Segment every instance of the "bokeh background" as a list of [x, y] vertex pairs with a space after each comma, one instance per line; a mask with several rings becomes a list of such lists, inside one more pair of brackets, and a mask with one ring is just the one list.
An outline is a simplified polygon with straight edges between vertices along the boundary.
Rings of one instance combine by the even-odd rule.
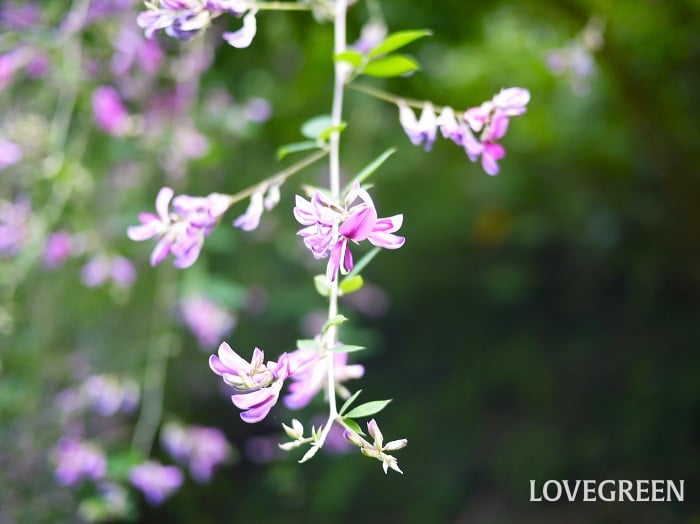
[[[332, 26], [315, 24], [308, 14], [262, 13], [258, 18], [259, 32], [251, 48], [241, 51], [214, 44], [219, 22], [206, 38], [180, 44], [163, 36], [158, 41], [165, 55], [157, 72], [115, 75], [111, 68], [118, 31], [134, 25], [137, 2], [93, 2], [91, 14], [73, 31], [65, 30], [69, 2], [41, 2], [39, 19], [21, 27], [5, 18], [0, 43], [2, 54], [23, 46], [45, 56], [44, 70], [0, 70], [0, 137], [22, 147], [23, 159], [0, 170], [0, 199], [32, 209], [22, 217], [20, 239], [0, 257], [0, 523], [73, 522], [86, 490], [57, 485], [50, 451], [67, 429], [59, 394], [95, 374], [113, 374], [143, 382], [146, 366], [166, 365], [162, 419], [222, 428], [236, 452], [207, 485], [189, 481], [161, 507], [151, 507], [135, 495], [135, 521], [179, 523], [254, 522], [657, 523], [700, 522], [700, 353], [700, 161], [700, 5], [694, 1], [512, 1], [416, 3], [384, 0], [380, 6], [390, 29], [431, 28], [435, 35], [408, 47], [424, 68], [411, 78], [361, 81], [400, 95], [465, 109], [488, 99], [502, 87], [523, 86], [533, 93], [527, 114], [510, 122], [501, 174], [490, 178], [455, 145], [440, 139], [429, 154], [410, 145], [399, 124], [396, 107], [358, 92], [348, 91], [342, 150], [345, 175], [351, 176], [390, 146], [399, 150], [373, 178], [379, 215], [404, 213], [405, 248], [379, 255], [365, 272], [366, 288], [342, 302], [352, 321], [342, 338], [371, 348], [362, 357], [368, 372], [360, 383], [366, 397], [395, 399], [379, 417], [387, 438], [407, 437], [410, 446], [396, 454], [405, 476], [383, 475], [378, 463], [355, 455], [321, 455], [304, 466], [274, 452], [280, 424], [293, 416], [280, 407], [260, 425], [244, 425], [206, 364], [213, 347], [199, 342], [182, 321], [181, 300], [194, 294], [214, 298], [237, 322], [225, 339], [244, 354], [257, 345], [273, 355], [293, 349], [295, 339], [306, 337], [324, 305], [312, 286], [312, 276], [323, 270], [301, 247], [291, 215], [293, 197], [302, 183], [321, 183], [326, 173], [321, 165], [307, 169], [282, 187], [282, 201], [250, 235], [229, 227], [242, 205], [230, 212], [207, 242], [197, 265], [187, 270], [147, 266], [152, 244], [130, 242], [124, 232], [142, 210], [151, 210], [158, 189], [167, 183], [181, 193], [237, 192], [294, 161], [274, 159], [277, 146], [298, 140], [301, 121], [330, 110]], [[686, 479], [684, 503], [584, 504], [529, 502], [529, 479]], [[116, 85], [131, 115], [141, 123], [117, 137], [96, 125], [90, 99], [99, 85]], [[112, 456], [129, 447], [137, 413], [114, 419], [80, 423]], [[85, 264], [119, 256], [130, 260], [138, 273], [134, 282], [85, 283]], [[73, 251], [58, 267], [48, 268], [43, 255], [50, 233], [61, 230], [73, 235]], [[350, 11], [349, 40], [356, 39], [369, 11], [360, 3]], [[153, 108], [176, 91], [183, 99], [159, 112]], [[153, 456], [168, 462], [156, 439]]]

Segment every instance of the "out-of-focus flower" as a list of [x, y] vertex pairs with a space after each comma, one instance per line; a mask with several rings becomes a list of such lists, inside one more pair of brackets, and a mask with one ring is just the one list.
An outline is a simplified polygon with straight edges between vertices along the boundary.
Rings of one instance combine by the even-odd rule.
[[414, 146], [424, 144], [425, 151], [429, 151], [437, 137], [437, 129], [436, 116], [432, 104], [428, 102], [423, 107], [420, 118], [417, 120], [413, 111], [403, 100], [398, 101], [400, 123]]
[[144, 39], [143, 35], [128, 28], [124, 27], [118, 34], [114, 42], [115, 52], [112, 59], [111, 70], [116, 77], [127, 73], [132, 67], [137, 66], [141, 72], [151, 75], [156, 73], [160, 68], [164, 59], [164, 54], [157, 41]]
[[13, 30], [20, 31], [28, 29], [39, 22], [40, 18], [40, 11], [38, 6], [32, 2], [26, 2], [22, 3], [10, 0], [5, 0], [4, 5], [0, 9], [0, 25], [7, 30]]
[[129, 477], [131, 484], [141, 491], [149, 503], [153, 505], [159, 505], [182, 485], [184, 477], [181, 471], [178, 467], [170, 465], [163, 465], [158, 462], [149, 460], [139, 465], [135, 466], [130, 470]]
[[567, 78], [574, 92], [581, 96], [588, 94], [590, 90], [590, 81], [595, 73], [596, 67], [594, 53], [602, 47], [604, 41], [603, 37], [604, 21], [594, 17], [588, 23], [579, 36], [572, 40], [566, 45], [560, 48], [550, 51], [547, 56], [547, 65], [551, 72], [557, 75], [561, 75]]
[[68, 486], [77, 484], [85, 479], [98, 480], [106, 474], [107, 463], [106, 458], [102, 450], [93, 444], [70, 438], [63, 438], [57, 444], [54, 450], [55, 474], [57, 481], [62, 485]]
[[2, 170], [9, 166], [20, 162], [22, 158], [22, 150], [17, 144], [0, 138], [0, 170]]
[[[159, 265], [171, 252], [175, 258], [174, 265], [179, 268], [189, 267], [195, 262], [201, 250], [205, 237], [209, 235], [231, 203], [231, 197], [221, 194], [213, 193], [206, 197], [193, 197], [186, 195], [179, 195], [173, 199], [174, 191], [168, 187], [162, 187], [156, 198], [157, 215], [150, 213], [140, 213], [139, 218], [141, 225], [128, 227], [127, 234], [131, 240], [140, 241], [155, 237], [159, 240], [151, 255], [150, 262], [152, 266]], [[169, 213], [171, 199], [175, 213]]]
[[260, 123], [267, 121], [270, 117], [272, 113], [272, 109], [269, 101], [263, 98], [255, 97], [247, 101], [243, 107], [244, 113], [247, 119], [253, 122]]
[[374, 439], [373, 443], [370, 443], [355, 432], [347, 429], [344, 433], [345, 439], [352, 444], [359, 447], [362, 454], [368, 457], [375, 458], [382, 462], [383, 469], [386, 475], [389, 468], [403, 474], [395, 457], [384, 452], [395, 451], [401, 449], [407, 445], [407, 439], [401, 439], [392, 441], [384, 444], [383, 440], [383, 436], [375, 420], [371, 419], [367, 425], [369, 435]]
[[[329, 258], [326, 275], [330, 283], [336, 279], [338, 272], [349, 272], [353, 266], [353, 260], [348, 245], [349, 241], [358, 242], [365, 240], [378, 247], [389, 249], [398, 249], [404, 244], [405, 238], [393, 234], [402, 226], [403, 214], [385, 218], [378, 218], [374, 204], [369, 194], [356, 182], [347, 194], [342, 205], [336, 204], [320, 192], [316, 192], [310, 202], [297, 195], [294, 215], [298, 222], [306, 226], [297, 233], [304, 238], [304, 243], [316, 259]], [[354, 204], [359, 199], [360, 203]]]
[[208, 482], [211, 478], [216, 467], [227, 460], [231, 455], [232, 449], [222, 432], [218, 429], [213, 427], [193, 426], [186, 427], [176, 423], [170, 422], [164, 426], [161, 435], [161, 441], [163, 446], [172, 457], [179, 462], [188, 465], [192, 477], [198, 482]]
[[92, 99], [93, 116], [97, 125], [103, 130], [109, 134], [115, 136], [120, 136], [125, 134], [129, 131], [130, 125], [130, 120], [129, 115], [116, 89], [110, 86], [100, 86], [94, 91]]
[[48, 236], [44, 249], [43, 257], [45, 268], [54, 269], [61, 267], [70, 256], [73, 248], [73, 238], [71, 234], [66, 231], [57, 231]]
[[361, 53], [365, 54], [375, 47], [384, 40], [388, 32], [386, 25], [383, 20], [377, 19], [372, 19], [362, 26], [359, 39], [349, 46], [351, 48]]
[[184, 322], [197, 339], [200, 345], [205, 348], [210, 348], [215, 346], [234, 329], [236, 322], [236, 317], [210, 299], [200, 296], [188, 296], [180, 301], [179, 308], [180, 314]]
[[13, 202], [0, 199], [0, 256], [8, 257], [13, 256], [19, 252], [24, 246], [27, 240], [31, 215], [31, 203], [25, 198], [19, 197]]
[[245, 231], [251, 231], [257, 228], [259, 224], [264, 210], [270, 210], [276, 206], [280, 199], [280, 183], [274, 183], [270, 184], [264, 183], [251, 195], [250, 203], [245, 213], [234, 220], [233, 225]]
[[130, 379], [120, 379], [113, 375], [91, 375], [83, 384], [81, 388], [81, 396], [84, 403], [101, 416], [107, 417], [115, 415], [118, 411], [129, 412], [133, 412], [138, 405], [140, 396], [140, 391], [138, 383]]
[[[425, 143], [425, 149], [429, 150], [435, 139], [438, 127], [444, 137], [463, 147], [470, 160], [474, 162], [480, 158], [483, 168], [488, 175], [496, 175], [499, 171], [498, 161], [505, 155], [505, 148], [496, 141], [503, 137], [508, 127], [510, 118], [524, 114], [530, 98], [530, 92], [523, 88], [515, 87], [503, 89], [490, 100], [468, 109], [460, 116], [450, 107], [443, 108], [439, 117], [435, 118], [432, 105], [428, 101], [424, 106], [420, 120], [416, 120], [415, 115], [405, 102], [399, 100], [400, 121], [414, 146]], [[473, 133], [480, 133], [478, 139]]]
[[294, 373], [291, 377], [292, 381], [289, 385], [289, 394], [284, 397], [284, 404], [291, 409], [300, 409], [306, 406], [319, 391], [323, 390], [327, 392], [328, 373], [330, 358], [333, 358], [333, 368], [336, 387], [344, 398], [350, 395], [342, 385], [345, 380], [363, 377], [365, 368], [360, 364], [347, 365], [348, 353], [324, 353], [320, 351], [311, 349], [298, 349], [288, 355], [293, 364]]
[[81, 274], [81, 279], [84, 285], [91, 287], [97, 287], [111, 279], [117, 286], [126, 288], [131, 286], [134, 282], [136, 278], [136, 270], [131, 262], [126, 258], [119, 256], [112, 257], [103, 255], [98, 255], [82, 267]]
[[223, 378], [224, 382], [233, 388], [235, 393], [230, 397], [235, 406], [242, 410], [241, 417], [243, 421], [250, 423], [258, 422], [266, 416], [277, 401], [284, 382], [292, 373], [291, 363], [288, 354], [283, 353], [277, 362], [271, 361], [264, 365], [264, 352], [255, 347], [250, 364], [233, 351], [227, 343], [223, 342], [219, 347], [218, 356], [210, 355], [209, 364], [212, 371]]

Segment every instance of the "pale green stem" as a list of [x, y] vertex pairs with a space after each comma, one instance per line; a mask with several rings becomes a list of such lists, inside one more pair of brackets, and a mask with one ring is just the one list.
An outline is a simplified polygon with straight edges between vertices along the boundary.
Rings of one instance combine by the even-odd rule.
[[296, 11], [306, 11], [311, 10], [311, 6], [297, 3], [295, 2], [262, 2], [258, 3], [252, 3], [255, 9], [262, 10]]
[[[428, 101], [399, 97], [383, 90], [362, 84], [349, 84], [348, 87], [355, 90], [374, 97], [391, 103], [396, 105], [399, 101], [403, 101], [407, 105], [418, 109], [422, 109]], [[444, 108], [441, 106], [433, 105], [434, 110], [437, 112], [441, 112]]]
[[[338, 60], [335, 64], [334, 87], [331, 118], [333, 127], [339, 127], [342, 121], [343, 98], [345, 82], [345, 64]], [[340, 131], [334, 131], [330, 137], [330, 156], [329, 160], [330, 174], [330, 187], [331, 193], [335, 200], [340, 201], [340, 163], [339, 159]], [[332, 353], [328, 353], [328, 378], [327, 387], [329, 407], [329, 417], [320, 437], [318, 445], [322, 446], [334, 422], [338, 415], [336, 401], [334, 366], [334, 357]], [[346, 22], [347, 0], [336, 0], [335, 5], [334, 28], [334, 56], [344, 52], [346, 48]], [[328, 318], [332, 319], [338, 315], [338, 280], [337, 276], [331, 286], [329, 301]], [[326, 333], [326, 348], [333, 347], [337, 341], [337, 326], [331, 326]]]
[[150, 454], [158, 427], [160, 423], [163, 409], [164, 389], [169, 357], [177, 350], [176, 344], [177, 340], [168, 330], [162, 319], [168, 317], [167, 310], [175, 300], [175, 294], [173, 268], [163, 267], [157, 276], [154, 301], [151, 318], [151, 334], [148, 338], [148, 346], [144, 374], [141, 407], [132, 440], [131, 447], [137, 449], [147, 456]]

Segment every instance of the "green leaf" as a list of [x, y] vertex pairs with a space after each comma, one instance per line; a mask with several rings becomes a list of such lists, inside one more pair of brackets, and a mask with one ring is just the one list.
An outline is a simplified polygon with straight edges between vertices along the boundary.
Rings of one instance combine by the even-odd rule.
[[354, 177], [343, 189], [342, 194], [347, 194], [356, 181], [361, 184], [368, 178], [392, 155], [396, 152], [396, 148], [389, 148], [376, 158]]
[[347, 426], [353, 431], [359, 435], [363, 436], [365, 435], [358, 423], [350, 418], [343, 417], [342, 419], [343, 423]]
[[334, 126], [330, 115], [320, 115], [307, 120], [301, 127], [301, 133], [309, 139], [326, 141], [334, 131], [338, 131], [342, 132], [347, 126], [346, 122], [342, 122], [338, 125]]
[[360, 405], [356, 407], [346, 414], [347, 417], [354, 418], [358, 418], [367, 417], [375, 414], [379, 412], [385, 408], [391, 401], [391, 399], [387, 400], [377, 401], [371, 401]]
[[387, 36], [387, 38], [382, 42], [369, 51], [368, 56], [371, 58], [386, 54], [401, 48], [418, 39], [432, 35], [431, 30], [407, 30], [393, 33]]
[[336, 353], [347, 353], [359, 351], [367, 349], [363, 346], [351, 345], [339, 345], [328, 349], [328, 351]]
[[331, 290], [331, 286], [325, 274], [319, 274], [314, 277], [314, 285], [317, 291], [321, 296], [325, 297], [329, 297]]
[[363, 54], [357, 51], [351, 50], [347, 50], [334, 56], [334, 61], [342, 61], [346, 62], [350, 64], [356, 68], [361, 64], [364, 58]]
[[337, 315], [327, 321], [326, 321], [322, 329], [322, 334], [324, 334], [333, 326], [338, 326], [350, 319], [342, 315]]
[[345, 130], [348, 124], [342, 121], [339, 125], [330, 127], [321, 132], [319, 136], [319, 139], [326, 141], [330, 139], [331, 134], [336, 131], [341, 132]]
[[319, 350], [320, 348], [319, 344], [316, 340], [312, 339], [301, 339], [296, 341], [296, 346], [298, 349], [311, 350]]
[[282, 159], [289, 154], [292, 153], [304, 151], [314, 149], [318, 147], [318, 143], [315, 141], [304, 141], [300, 142], [292, 143], [281, 146], [277, 149], [277, 155], [278, 159]]
[[414, 72], [420, 69], [418, 62], [414, 59], [405, 55], [390, 55], [371, 62], [365, 66], [363, 73], [370, 76], [383, 78], [399, 76]]
[[347, 279], [355, 276], [362, 271], [381, 250], [379, 247], [375, 247], [366, 254], [356, 263], [351, 271], [345, 278]]
[[364, 281], [363, 277], [360, 275], [354, 275], [349, 277], [345, 277], [339, 284], [339, 295], [346, 295], [354, 292], [362, 288]]
[[344, 413], [352, 404], [359, 396], [362, 392], [362, 390], [360, 389], [347, 399], [342, 406], [339, 411], [339, 416], [343, 416]]

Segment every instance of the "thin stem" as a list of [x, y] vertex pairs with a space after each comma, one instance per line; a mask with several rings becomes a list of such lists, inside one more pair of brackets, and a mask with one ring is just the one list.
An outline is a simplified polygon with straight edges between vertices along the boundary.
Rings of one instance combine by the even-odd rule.
[[[348, 87], [355, 90], [382, 100], [395, 104], [401, 101], [414, 108], [421, 109], [425, 106], [426, 101], [399, 97], [383, 90], [362, 84], [349, 84]], [[440, 112], [445, 108], [441, 106], [432, 105], [435, 111]]]
[[300, 4], [295, 2], [262, 2], [258, 3], [253, 3], [254, 8], [260, 10], [269, 10], [292, 11], [307, 11], [311, 10], [311, 6], [309, 5]]
[[230, 196], [230, 204], [232, 205], [250, 196], [266, 186], [272, 184], [278, 184], [283, 182], [288, 178], [329, 154], [328, 150], [322, 150], [306, 157], [288, 168], [277, 173], [252, 186]]
[[165, 328], [158, 319], [167, 317], [165, 311], [175, 298], [172, 274], [167, 274], [172, 270], [164, 268], [160, 273], [157, 281], [153, 309], [146, 366], [144, 371], [142, 403], [132, 440], [132, 448], [138, 449], [147, 456], [150, 454], [158, 427], [161, 420], [163, 408], [164, 389], [169, 357], [173, 353], [176, 340]]

